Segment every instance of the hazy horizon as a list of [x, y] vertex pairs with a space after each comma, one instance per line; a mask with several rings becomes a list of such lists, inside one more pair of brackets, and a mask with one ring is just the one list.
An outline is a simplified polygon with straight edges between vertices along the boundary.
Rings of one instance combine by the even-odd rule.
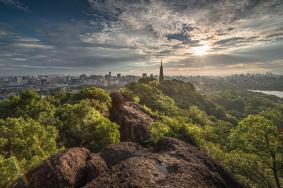
[[41, 1], [31, 0], [0, 0], [0, 76], [19, 75], [54, 74], [106, 74], [110, 71], [114, 73], [121, 73], [125, 75], [140, 75], [144, 72], [157, 75], [159, 71], [160, 60], [163, 60], [165, 75], [172, 76], [182, 75], [187, 76], [206, 75], [213, 76], [247, 73], [261, 73], [270, 72], [283, 75], [283, 0], [241, 0], [237, 1], [229, 0], [154, 0], [121, 1], [115, 0], [56, 0]]
[[[148, 77], [152, 74], [154, 75], [152, 76], [158, 77], [159, 75], [159, 73], [151, 73], [143, 72], [134, 74], [130, 74], [118, 72], [112, 72], [111, 71], [106, 72], [95, 73], [91, 71], [89, 72], [78, 72], [72, 73], [68, 72], [58, 73], [39, 73], [31, 74], [33, 73], [27, 74], [14, 74], [4, 75], [0, 75], [0, 79], [1, 77], [26, 76], [72, 76], [77, 77], [84, 74], [88, 76], [95, 75], [99, 75], [104, 76], [109, 74], [109, 72], [111, 72], [112, 75], [113, 76], [117, 76], [117, 74], [121, 74], [121, 76], [132, 76], [143, 77], [143, 74], [146, 73]], [[163, 76], [168, 77], [199, 77], [197, 76], [204, 77], [226, 77], [238, 75], [249, 75], [247, 74], [254, 75], [267, 75], [265, 74], [270, 73], [274, 76], [283, 76], [283, 74], [278, 74], [270, 72], [258, 72], [250, 73], [252, 72], [248, 72], [246, 73], [242, 73], [226, 74], [216, 75], [218, 74], [212, 75], [214, 74], [210, 75], [204, 74], [206, 75], [194, 74], [188, 75], [176, 74], [172, 74], [168, 75], [166, 74]]]

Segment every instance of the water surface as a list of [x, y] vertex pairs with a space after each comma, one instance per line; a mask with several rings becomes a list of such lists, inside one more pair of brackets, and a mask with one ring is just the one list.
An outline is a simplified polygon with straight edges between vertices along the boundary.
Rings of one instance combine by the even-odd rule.
[[283, 91], [271, 91], [257, 90], [251, 90], [249, 91], [264, 93], [264, 94], [273, 95], [278, 97], [283, 98]]

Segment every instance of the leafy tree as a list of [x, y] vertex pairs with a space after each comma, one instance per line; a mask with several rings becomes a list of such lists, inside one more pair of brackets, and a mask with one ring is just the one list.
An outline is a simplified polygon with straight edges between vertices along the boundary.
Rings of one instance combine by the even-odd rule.
[[109, 95], [105, 90], [99, 88], [93, 87], [89, 87], [91, 88], [87, 88], [83, 89], [76, 94], [74, 94], [74, 99], [77, 103], [78, 102], [82, 100], [87, 100], [89, 104], [90, 105], [106, 116], [108, 115], [109, 108], [111, 101], [111, 99]]
[[138, 80], [138, 82], [143, 83], [148, 83], [153, 81], [157, 81], [157, 79], [148, 77], [146, 78], [142, 78]]
[[139, 97], [132, 91], [127, 88], [121, 88], [120, 87], [119, 92], [122, 96], [128, 100], [130, 100], [136, 103], [140, 103], [140, 97]]
[[155, 111], [157, 111], [166, 115], [171, 116], [175, 116], [183, 113], [175, 104], [174, 100], [164, 94], [158, 89], [149, 85], [144, 83], [133, 82], [129, 84], [126, 87], [128, 91], [123, 93], [124, 95], [127, 94], [129, 95], [125, 97], [127, 97], [132, 99], [136, 96], [139, 98], [140, 104], [145, 105]]
[[270, 169], [273, 175], [276, 187], [281, 188], [280, 178], [282, 178], [282, 173], [281, 175], [283, 164], [283, 147], [282, 136], [279, 132], [277, 127], [270, 121], [260, 115], [251, 115], [241, 121], [236, 129], [232, 131], [230, 136], [232, 148], [248, 153], [252, 154], [258, 157], [259, 163], [264, 164], [266, 169]]
[[119, 142], [120, 135], [119, 134], [118, 125], [114, 123], [110, 122], [110, 120], [106, 118], [98, 111], [94, 107], [90, 106], [88, 102], [84, 100], [77, 104], [66, 104], [59, 108], [58, 112], [60, 137], [66, 147], [83, 146], [87, 147], [92, 150], [95, 151], [99, 150], [109, 144]]
[[197, 106], [191, 106], [188, 111], [189, 120], [190, 119], [191, 119], [193, 123], [199, 124], [200, 125], [204, 125], [211, 124], [207, 115], [204, 111], [200, 110]]
[[200, 110], [204, 111], [207, 115], [212, 115], [219, 119], [226, 120], [226, 114], [223, 108], [220, 107], [206, 98], [206, 97], [201, 95], [190, 82], [186, 82], [177, 80], [166, 80], [162, 82], [150, 82], [148, 85], [155, 87], [162, 91], [165, 94], [174, 100], [177, 106], [182, 109], [187, 109], [193, 106], [197, 106]]
[[272, 174], [268, 168], [264, 164], [260, 162], [259, 157], [254, 154], [245, 152], [241, 150], [234, 150], [230, 152], [225, 152], [221, 149], [219, 145], [211, 143], [206, 143], [206, 149], [215, 156], [218, 161], [220, 161], [222, 166], [228, 171], [245, 187], [249, 187], [253, 188], [255, 187], [260, 188], [264, 188], [268, 187], [270, 188], [274, 187]]
[[244, 90], [244, 91], [233, 89], [235, 90], [232, 90], [224, 91], [210, 97], [211, 100], [221, 106], [223, 106], [228, 113], [240, 119], [252, 114], [257, 114], [263, 111], [268, 111], [273, 108], [278, 109], [282, 104], [283, 100], [279, 98], [264, 94]]
[[72, 92], [70, 91], [64, 92], [66, 91], [59, 90], [52, 94], [48, 96], [47, 95], [47, 100], [52, 104], [57, 107], [59, 107], [61, 105], [68, 103], [72, 103], [74, 99], [74, 95], [76, 95]]
[[89, 99], [93, 99], [99, 101], [99, 102], [109, 104], [111, 101], [111, 99], [109, 95], [105, 90], [99, 88], [93, 87], [89, 87], [91, 88], [87, 88], [83, 89], [73, 97], [78, 100]]
[[221, 145], [221, 148], [225, 150], [228, 146], [229, 148], [229, 135], [234, 127], [231, 123], [220, 120], [221, 121], [218, 121], [212, 125], [208, 125], [204, 126], [204, 136], [207, 141]]
[[[189, 143], [195, 144], [206, 150], [210, 154], [236, 178], [246, 187], [281, 187], [283, 182], [282, 136], [277, 129], [282, 127], [283, 119], [282, 115], [283, 111], [282, 99], [248, 91], [224, 91], [209, 97], [199, 94], [191, 83], [174, 80], [167, 80], [160, 82], [154, 79], [142, 79], [137, 82], [130, 83], [118, 91], [125, 97], [143, 105], [145, 111], [158, 119], [150, 127], [150, 131], [153, 136], [153, 143], [163, 136], [175, 137]], [[77, 93], [71, 92], [57, 92], [51, 96], [41, 97], [36, 91], [27, 90], [0, 102], [0, 124], [0, 187], [4, 187], [27, 170], [35, 166], [42, 160], [57, 151], [56, 140], [68, 147], [79, 146], [87, 147], [93, 151], [99, 151], [108, 144], [119, 142], [119, 126], [109, 121], [108, 116], [108, 111], [111, 101], [109, 94], [102, 89], [93, 87], [83, 89]], [[56, 139], [59, 133], [60, 138]], [[250, 116], [250, 114], [260, 114]], [[242, 121], [237, 125], [242, 118]]]
[[165, 117], [167, 116], [162, 116], [161, 120], [154, 122], [150, 127], [150, 131], [152, 135], [155, 142], [164, 136], [168, 136], [177, 138], [191, 144], [198, 145], [201, 143], [202, 139], [202, 133], [201, 128], [197, 126], [186, 121], [186, 119], [179, 117], [175, 118]]
[[4, 120], [0, 118], [0, 173], [2, 178], [0, 178], [0, 186], [4, 186], [6, 184], [10, 182], [26, 171], [30, 169], [36, 165], [42, 160], [53, 154], [55, 154], [58, 150], [56, 143], [56, 141], [58, 134], [56, 128], [53, 126], [44, 126], [33, 120], [29, 118], [25, 120], [26, 119], [20, 118], [8, 118]]
[[256, 155], [251, 153], [246, 153], [242, 151], [233, 151], [227, 155], [226, 162], [228, 165], [230, 170], [236, 177], [237, 178], [247, 186], [254, 187], [271, 187], [269, 188], [275, 187], [272, 175], [272, 172], [268, 169], [270, 168], [266, 168], [265, 164], [261, 163], [261, 159]]
[[282, 111], [281, 111], [277, 108], [270, 108], [260, 113], [260, 115], [264, 116], [265, 118], [269, 120], [276, 126], [280, 128], [282, 128], [283, 126], [283, 116]]
[[165, 136], [169, 136], [170, 135], [171, 127], [166, 124], [159, 121], [154, 122], [150, 127], [149, 130], [153, 138], [153, 142], [156, 143], [161, 137]]
[[55, 106], [51, 104], [45, 99], [41, 97], [38, 93], [32, 90], [28, 89], [23, 91], [17, 96], [12, 96], [4, 101], [0, 101], [0, 118], [15, 117], [22, 117], [26, 119], [31, 118], [39, 122], [44, 125], [51, 125], [55, 123], [54, 115], [55, 113]]
[[81, 90], [77, 93], [71, 92], [67, 92], [59, 91], [50, 96], [48, 96], [48, 100], [53, 104], [59, 107], [60, 106], [66, 104], [74, 104], [78, 103], [83, 100], [88, 101], [89, 105], [90, 105], [106, 116], [108, 115], [109, 108], [111, 101], [111, 99], [108, 93], [104, 90], [99, 88], [93, 87], [89, 87]]
[[20, 176], [25, 173], [25, 169], [24, 165], [25, 161], [20, 161], [14, 156], [9, 157], [5, 158], [3, 155], [0, 155], [0, 186], [3, 187], [7, 187]]

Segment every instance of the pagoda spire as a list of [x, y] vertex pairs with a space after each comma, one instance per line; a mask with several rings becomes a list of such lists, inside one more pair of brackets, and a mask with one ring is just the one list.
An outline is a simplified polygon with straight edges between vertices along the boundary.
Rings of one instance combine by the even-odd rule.
[[160, 72], [159, 77], [159, 81], [163, 81], [164, 80], [163, 67], [162, 60], [161, 58]]

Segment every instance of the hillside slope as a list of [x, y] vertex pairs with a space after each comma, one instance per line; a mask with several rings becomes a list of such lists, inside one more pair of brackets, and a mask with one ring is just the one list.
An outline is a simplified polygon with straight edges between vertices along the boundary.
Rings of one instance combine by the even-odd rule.
[[12, 186], [15, 188], [25, 187], [34, 188], [38, 187], [45, 188], [77, 187], [92, 188], [119, 187], [123, 188], [130, 187], [211, 187], [241, 187], [241, 185], [235, 180], [207, 155], [195, 146], [184, 142], [174, 138], [164, 137], [151, 147], [147, 148], [133, 141], [139, 142], [143, 143], [150, 136], [147, 130], [155, 118], [146, 114], [142, 107], [137, 104], [128, 101], [124, 101], [118, 94], [112, 94], [112, 107], [111, 114], [114, 115], [116, 121], [120, 126], [120, 134], [125, 135], [122, 139], [130, 141], [110, 145], [100, 153], [91, 153], [88, 149], [80, 147], [72, 148], [52, 156], [43, 162], [37, 167], [26, 173], [24, 177], [28, 181], [22, 181], [22, 177]]

